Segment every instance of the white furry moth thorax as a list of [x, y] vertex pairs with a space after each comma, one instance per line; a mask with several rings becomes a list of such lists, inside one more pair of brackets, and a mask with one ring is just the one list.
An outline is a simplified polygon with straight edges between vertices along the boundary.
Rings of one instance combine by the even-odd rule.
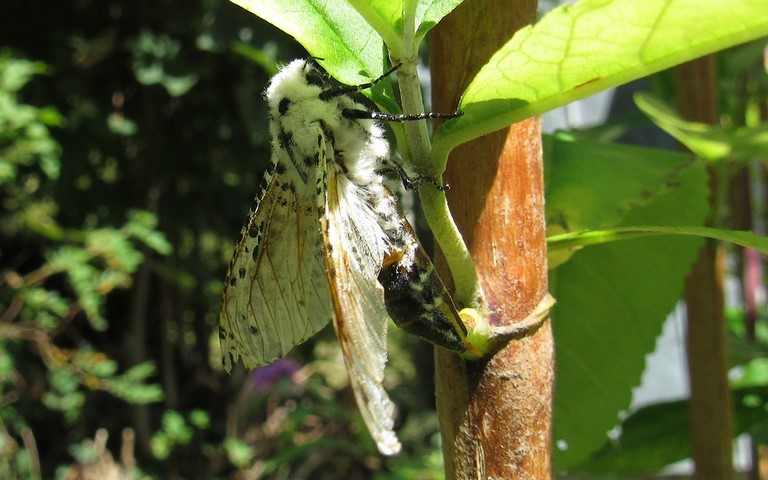
[[463, 350], [466, 332], [453, 303], [379, 172], [388, 160], [389, 148], [381, 127], [372, 118], [397, 121], [422, 119], [426, 116], [380, 114], [367, 109], [347, 95], [371, 84], [355, 87], [332, 85], [327, 75], [311, 60], [294, 60], [272, 78], [265, 95], [269, 107], [272, 150], [272, 169], [266, 176], [267, 185], [250, 212], [226, 275], [219, 329], [224, 368], [229, 372], [240, 357], [248, 370], [280, 358], [332, 321], [360, 412], [381, 453], [396, 454], [401, 446], [393, 431], [394, 406], [383, 388], [387, 323], [390, 317], [401, 327], [432, 342], [456, 350]]

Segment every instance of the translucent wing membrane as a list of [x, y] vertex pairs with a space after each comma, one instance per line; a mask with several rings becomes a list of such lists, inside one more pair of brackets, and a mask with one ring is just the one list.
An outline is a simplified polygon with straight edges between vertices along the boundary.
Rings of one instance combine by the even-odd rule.
[[257, 209], [244, 228], [232, 259], [226, 280], [220, 322], [220, 333], [226, 371], [230, 371], [239, 356], [248, 369], [267, 364], [283, 356], [296, 345], [309, 338], [326, 325], [331, 319], [330, 293], [324, 277], [325, 268], [313, 195], [307, 199], [282, 178], [276, 176], [269, 184]]
[[386, 361], [386, 337], [388, 317], [384, 303], [384, 290], [376, 280], [377, 263], [381, 253], [379, 248], [361, 250], [358, 245], [366, 239], [365, 234], [374, 234], [378, 229], [376, 219], [364, 205], [359, 205], [360, 199], [341, 195], [347, 179], [332, 175], [328, 182], [325, 248], [328, 280], [331, 288], [334, 311], [334, 326], [341, 347], [355, 397], [363, 419], [382, 453], [390, 455], [399, 452], [401, 447], [393, 431], [394, 406], [383, 387], [384, 372]]

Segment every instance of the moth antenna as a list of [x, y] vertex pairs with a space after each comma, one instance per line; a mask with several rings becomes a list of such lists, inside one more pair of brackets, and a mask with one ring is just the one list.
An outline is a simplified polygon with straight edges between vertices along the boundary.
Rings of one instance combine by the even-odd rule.
[[[429, 119], [449, 119], [458, 117], [464, 115], [460, 110], [453, 113], [440, 113], [430, 112], [414, 114], [397, 114], [374, 111], [370, 111], [359, 109], [343, 109], [342, 114], [345, 118], [352, 119], [367, 119], [396, 122], [413, 121]], [[319, 98], [324, 101], [340, 96], [361, 91], [372, 87], [390, 75], [400, 67], [402, 63], [398, 63], [390, 68], [380, 76], [370, 82], [356, 85], [342, 85], [331, 88], [320, 93]], [[306, 61], [311, 61], [318, 66], [317, 60], [323, 60], [318, 57], [311, 57]]]
[[399, 63], [392, 67], [383, 74], [370, 82], [357, 85], [342, 85], [328, 89], [321, 93], [319, 98], [323, 101], [336, 97], [352, 93], [355, 93], [372, 87], [390, 75], [402, 65]]
[[388, 113], [376, 111], [368, 111], [360, 109], [343, 109], [342, 114], [345, 118], [352, 119], [367, 119], [384, 121], [397, 122], [413, 121], [429, 119], [449, 119], [458, 117], [463, 115], [463, 112], [459, 111], [452, 113], [442, 113], [430, 112], [411, 114], [406, 114]]

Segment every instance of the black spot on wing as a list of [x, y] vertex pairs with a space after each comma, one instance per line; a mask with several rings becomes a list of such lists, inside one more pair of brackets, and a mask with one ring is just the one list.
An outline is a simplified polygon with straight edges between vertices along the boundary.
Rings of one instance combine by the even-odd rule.
[[346, 163], [344, 152], [339, 150], [335, 150], [334, 152], [336, 164], [338, 165], [344, 175], [346, 175], [349, 173], [349, 169]]
[[310, 167], [314, 167], [319, 165], [319, 154], [320, 153], [316, 152], [311, 156], [307, 156], [304, 160], [305, 166]]
[[262, 228], [261, 224], [257, 223], [258, 222], [253, 222], [249, 227], [247, 232], [248, 236], [252, 238], [256, 238], [260, 236]]

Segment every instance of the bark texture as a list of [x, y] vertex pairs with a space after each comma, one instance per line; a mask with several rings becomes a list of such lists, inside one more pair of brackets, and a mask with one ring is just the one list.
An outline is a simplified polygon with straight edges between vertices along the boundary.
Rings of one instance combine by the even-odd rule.
[[[687, 353], [691, 395], [690, 403], [691, 449], [695, 467], [695, 478], [703, 480], [715, 479], [732, 480], [735, 474], [732, 464], [733, 423], [730, 390], [727, 375], [729, 365], [727, 347], [728, 341], [724, 307], [724, 281], [725, 261], [723, 249], [716, 242], [708, 241], [702, 248], [690, 274], [686, 281], [685, 298], [687, 309]], [[714, 69], [713, 57], [709, 56], [678, 66], [679, 107], [681, 114], [689, 120], [712, 124], [716, 120]], [[717, 205], [725, 199], [714, 193], [712, 197], [713, 215], [709, 225], [717, 224]], [[719, 190], [717, 172], [710, 168], [710, 186], [712, 193]]]
[[[511, 325], [527, 316], [547, 292], [546, 247], [540, 121], [534, 118], [478, 139], [455, 150], [451, 156], [445, 178], [452, 188], [447, 193], [451, 210], [475, 261], [488, 302], [493, 325]], [[437, 401], [441, 424], [447, 479], [545, 479], [551, 477], [551, 412], [554, 369], [554, 347], [548, 321], [532, 336], [512, 342], [486, 362], [466, 362], [455, 354], [441, 349], [436, 350]], [[434, 111], [450, 111], [454, 109], [461, 93], [482, 65], [520, 28], [534, 22], [536, 11], [536, 1], [473, 0], [464, 3], [439, 24], [431, 40]]]

